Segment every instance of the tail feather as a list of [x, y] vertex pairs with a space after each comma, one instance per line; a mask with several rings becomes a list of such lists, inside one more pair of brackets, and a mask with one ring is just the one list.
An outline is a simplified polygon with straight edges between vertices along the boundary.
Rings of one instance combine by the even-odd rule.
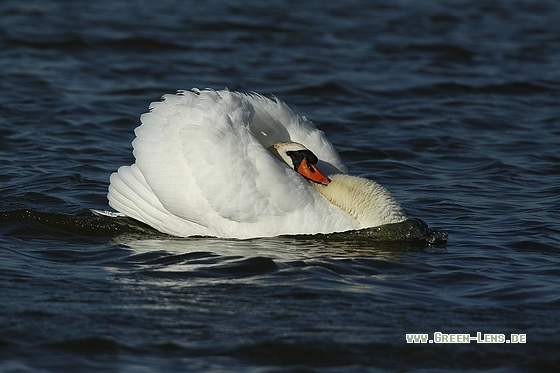
[[134, 164], [131, 166], [124, 166], [119, 168], [119, 170], [111, 175], [108, 197], [110, 206], [119, 211], [133, 218], [155, 227], [160, 226], [163, 221], [167, 219], [169, 214], [165, 209], [151, 190], [135, 163]]
[[117, 172], [113, 173], [110, 178], [108, 198], [110, 206], [121, 213], [149, 225], [162, 232], [178, 236], [201, 235], [209, 235], [208, 228], [194, 222], [185, 220], [172, 214], [166, 210], [147, 183], [142, 173], [136, 164], [133, 165], [120, 167]]

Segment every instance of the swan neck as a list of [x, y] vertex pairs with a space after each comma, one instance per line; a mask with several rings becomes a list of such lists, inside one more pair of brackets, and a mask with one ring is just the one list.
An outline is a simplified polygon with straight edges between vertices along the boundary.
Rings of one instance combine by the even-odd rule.
[[327, 185], [312, 183], [313, 187], [324, 197], [331, 203], [339, 208], [357, 220], [361, 228], [378, 226], [388, 224], [401, 222], [407, 219], [407, 218], [401, 206], [391, 194], [383, 187], [377, 183], [368, 179], [341, 174], [331, 176], [331, 182]]

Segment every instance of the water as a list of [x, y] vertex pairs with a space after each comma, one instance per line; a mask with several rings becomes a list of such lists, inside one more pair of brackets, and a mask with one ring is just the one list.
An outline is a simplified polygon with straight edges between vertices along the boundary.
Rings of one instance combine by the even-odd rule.
[[[0, 6], [0, 164], [0, 372], [171, 372], [194, 371], [285, 372], [494, 371], [560, 371], [560, 241], [560, 69], [560, 5], [554, 1], [380, 1], [296, 2], [56, 1], [1, 1]], [[130, 142], [140, 114], [163, 94], [193, 87], [273, 93], [326, 132], [353, 173], [373, 179], [388, 188], [412, 216], [449, 235], [447, 245], [389, 241], [347, 235], [284, 237], [240, 241], [205, 238], [179, 239], [162, 235], [134, 222], [93, 217], [89, 209], [105, 209], [109, 173], [133, 161]], [[406, 344], [406, 333], [439, 333], [526, 334], [525, 344]]]

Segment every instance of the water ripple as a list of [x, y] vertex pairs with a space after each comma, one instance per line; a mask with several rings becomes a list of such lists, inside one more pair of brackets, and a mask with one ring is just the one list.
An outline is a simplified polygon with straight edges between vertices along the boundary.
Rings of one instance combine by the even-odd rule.
[[[558, 164], [560, 81], [558, 73], [560, 4], [555, 1], [434, 1], [429, 3], [348, 1], [196, 2], [182, 7], [174, 0], [122, 2], [18, 1], [0, 1], [0, 87], [3, 94], [0, 104], [0, 287], [0, 308], [7, 317], [0, 318], [0, 372], [121, 371], [365, 372], [425, 370], [468, 370], [499, 372], [558, 371], [560, 199]], [[354, 174], [371, 178], [389, 189], [415, 219], [403, 225], [332, 235], [274, 237], [251, 240], [222, 240], [206, 237], [183, 239], [166, 236], [129, 219], [109, 219], [92, 216], [89, 209], [106, 209], [108, 177], [121, 165], [133, 163], [131, 142], [141, 114], [163, 94], [196, 86], [273, 93], [324, 130]], [[524, 333], [527, 344], [406, 344], [405, 333]]]

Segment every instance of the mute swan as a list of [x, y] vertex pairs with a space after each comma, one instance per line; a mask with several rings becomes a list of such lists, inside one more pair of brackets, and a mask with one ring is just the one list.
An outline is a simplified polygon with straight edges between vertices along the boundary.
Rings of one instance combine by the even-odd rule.
[[370, 180], [349, 175], [339, 155], [323, 133], [304, 117], [298, 116], [284, 103], [277, 99], [269, 99], [257, 94], [245, 94], [236, 92], [193, 89], [163, 96], [162, 101], [151, 103], [149, 112], [141, 116], [141, 125], [135, 129], [136, 137], [133, 142], [134, 165], [120, 167], [110, 178], [108, 198], [111, 207], [125, 215], [143, 222], [164, 233], [183, 237], [201, 235], [229, 238], [247, 238], [295, 234], [332, 233], [401, 222], [408, 219], [401, 207], [385, 188]]

